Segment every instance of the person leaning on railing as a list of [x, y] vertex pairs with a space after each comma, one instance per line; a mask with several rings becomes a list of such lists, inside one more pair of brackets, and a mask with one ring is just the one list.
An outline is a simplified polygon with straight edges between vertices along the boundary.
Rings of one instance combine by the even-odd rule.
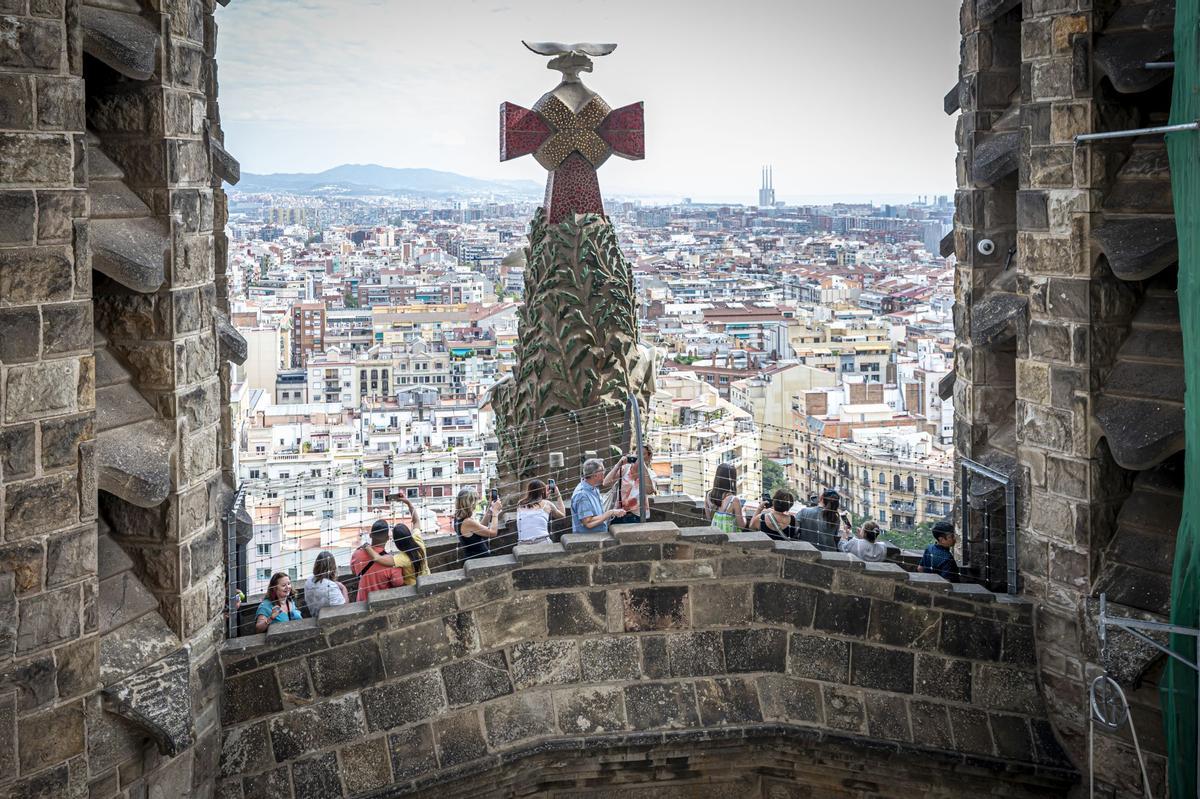
[[714, 528], [725, 533], [741, 532], [746, 526], [742, 503], [737, 494], [737, 469], [732, 463], [721, 463], [717, 467], [712, 488], [705, 495], [705, 513]]
[[603, 461], [597, 458], [585, 460], [582, 466], [582, 479], [573, 492], [571, 501], [572, 517], [572, 531], [577, 534], [586, 533], [604, 533], [608, 531], [609, 522], [624, 515], [625, 511], [620, 508], [605, 510], [603, 500], [599, 488], [604, 479], [605, 468]]
[[564, 518], [565, 510], [562, 498], [556, 484], [551, 479], [549, 487], [540, 480], [534, 479], [527, 484], [527, 492], [517, 509], [517, 531], [519, 544], [535, 544], [550, 542], [549, 521], [552, 517], [558, 519]]
[[498, 527], [503, 506], [498, 497], [494, 498], [488, 509], [486, 524], [473, 517], [479, 500], [477, 492], [471, 488], [464, 488], [457, 494], [453, 526], [459, 538], [459, 552], [461, 561], [490, 555], [490, 539], [495, 538], [498, 533]]
[[[625, 511], [625, 515], [613, 520], [613, 524], [636, 523], [643, 521], [639, 515], [640, 509], [641, 483], [642, 470], [652, 462], [653, 452], [649, 445], [643, 445], [641, 464], [637, 456], [631, 453], [619, 460], [606, 475], [601, 484], [601, 489], [609, 489], [615, 482], [617, 493], [616, 506]], [[652, 476], [648, 474], [646, 481], [646, 493], [647, 497], [657, 494]]]
[[266, 632], [270, 625], [295, 620], [300, 620], [302, 615], [293, 598], [289, 575], [284, 572], [277, 572], [271, 578], [266, 592], [266, 596], [257, 609], [255, 629], [259, 633]]
[[404, 584], [403, 578], [392, 573], [397, 571], [379, 562], [376, 557], [384, 553], [389, 537], [389, 528], [386, 520], [378, 519], [372, 525], [370, 536], [370, 544], [359, 547], [351, 555], [351, 570], [358, 582], [356, 601], [361, 602], [366, 601], [370, 593]]

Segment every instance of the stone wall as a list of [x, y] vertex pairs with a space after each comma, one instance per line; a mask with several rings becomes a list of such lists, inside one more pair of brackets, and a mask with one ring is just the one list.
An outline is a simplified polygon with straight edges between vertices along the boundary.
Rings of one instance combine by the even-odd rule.
[[[689, 781], [714, 771], [722, 747], [737, 755], [723, 773], [733, 784], [762, 786], [762, 774], [774, 775], [792, 796], [819, 785], [873, 781], [895, 762], [897, 782], [880, 790], [887, 795], [939, 786], [963, 796], [1003, 779], [1014, 795], [1059, 795], [1074, 776], [1049, 727], [1036, 678], [1031, 606], [1025, 601], [901, 569], [750, 532], [729, 538], [709, 528], [678, 529], [672, 523], [616, 527], [616, 538], [565, 536], [562, 543], [517, 548], [515, 554], [471, 561], [463, 569], [420, 578], [417, 586], [376, 592], [369, 601], [330, 609], [319, 619], [276, 625], [269, 632], [228, 641], [221, 650], [225, 674], [220, 795], [224, 797], [288, 796], [513, 795], [529, 790], [571, 789], [571, 795], [643, 779]], [[561, 781], [541, 785], [548, 758]]]
[[[1095, 633], [1095, 596], [1106, 590], [1119, 612], [1165, 614], [1180, 496], [1172, 455], [1182, 449], [1182, 369], [1173, 284], [1174, 239], [1169, 176], [1161, 137], [1075, 145], [1076, 134], [1156, 124], [1169, 106], [1170, 73], [1141, 67], [1171, 53], [1172, 2], [964, 0], [961, 13], [962, 51], [959, 83], [946, 109], [961, 108], [955, 226], [957, 347], [955, 396], [957, 453], [1012, 475], [1018, 486], [1018, 563], [1020, 593], [1036, 602], [1040, 678], [1058, 734], [1078, 765], [1086, 765], [1087, 685], [1102, 665]], [[1157, 794], [1163, 791], [1161, 734], [1151, 657], [1115, 632], [1115, 649], [1104, 662], [1126, 683]], [[1119, 736], [1099, 735], [1097, 763], [1110, 789], [1140, 792], [1138, 765], [1126, 730]], [[996, 243], [988, 255], [977, 247], [984, 238]]]
[[214, 6], [211, 0], [1, 1], [0, 6], [0, 501], [0, 794], [24, 797], [202, 796], [211, 786], [219, 745], [217, 649], [224, 606], [221, 456], [220, 406], [229, 389], [218, 362], [238, 354], [234, 336], [222, 352], [215, 240], [224, 219], [221, 177], [236, 178], [236, 166], [221, 147], [216, 101]]

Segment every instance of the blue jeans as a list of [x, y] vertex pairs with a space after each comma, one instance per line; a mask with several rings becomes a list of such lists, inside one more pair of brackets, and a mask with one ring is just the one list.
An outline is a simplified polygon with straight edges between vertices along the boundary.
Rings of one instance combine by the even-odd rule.
[[625, 515], [616, 518], [611, 521], [610, 524], [619, 524], [640, 523], [641, 519], [639, 515], [631, 513], [626, 513]]

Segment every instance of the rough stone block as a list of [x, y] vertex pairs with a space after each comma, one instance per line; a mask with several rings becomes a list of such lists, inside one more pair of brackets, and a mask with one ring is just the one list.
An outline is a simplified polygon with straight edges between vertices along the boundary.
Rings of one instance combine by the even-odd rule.
[[682, 677], [720, 675], [726, 671], [724, 662], [721, 635], [720, 631], [701, 631], [671, 634], [666, 637], [671, 676]]
[[548, 607], [558, 607], [551, 597], [564, 595], [551, 595], [545, 599], [536, 595], [518, 595], [507, 600], [480, 607], [474, 611], [482, 644], [487, 647], [502, 647], [518, 641], [542, 637], [548, 634], [572, 634], [568, 633], [556, 633], [548, 625]]
[[944, 615], [938, 650], [947, 655], [979, 660], [996, 661], [1001, 655], [1002, 625], [998, 622], [971, 616], [963, 616], [948, 613]]
[[513, 685], [518, 690], [542, 685], [571, 683], [578, 682], [581, 677], [580, 655], [578, 643], [572, 640], [554, 640], [550, 641], [523, 641], [514, 645], [510, 651], [511, 672]]
[[776, 577], [779, 573], [781, 559], [773, 554], [749, 554], [749, 551], [739, 550], [733, 550], [719, 560], [722, 578], [750, 577], [759, 579]]
[[49, 592], [19, 600], [19, 619], [16, 636], [16, 650], [18, 654], [35, 651], [61, 642], [77, 638], [81, 631], [80, 611], [81, 601], [78, 586], [58, 591]]
[[97, 540], [95, 528], [89, 525], [48, 539], [47, 543], [46, 582], [49, 588], [96, 573], [97, 551]]
[[37, 709], [53, 701], [55, 697], [55, 663], [51, 654], [47, 653], [23, 661], [11, 662], [0, 670], [0, 683], [15, 689], [16, 709], [24, 714]]
[[[61, 130], [66, 131], [83, 131], [85, 122], [84, 105], [85, 93], [84, 82], [81, 78], [44, 76], [36, 78], [38, 103], [37, 112], [38, 128], [43, 131]], [[62, 2], [56, 3], [61, 10]]]
[[341, 748], [338, 754], [341, 763], [340, 774], [347, 793], [352, 796], [359, 795], [383, 788], [391, 782], [390, 757], [386, 738], [378, 737]]
[[900, 693], [913, 693], [914, 653], [902, 650], [888, 649], [854, 642], [851, 646], [851, 683], [861, 687], [878, 689]]
[[773, 549], [777, 553], [789, 557], [812, 562], [819, 560], [821, 552], [813, 545], [806, 541], [775, 541]]
[[226, 678], [222, 704], [222, 724], [226, 726], [235, 725], [278, 712], [283, 709], [281, 696], [274, 670], [269, 668], [254, 671]]
[[92, 413], [43, 421], [41, 425], [42, 463], [44, 469], [52, 469], [73, 465], [77, 462], [80, 444], [94, 437], [94, 418]]
[[971, 664], [967, 661], [945, 658], [932, 654], [917, 652], [914, 671], [914, 688], [916, 693], [927, 696], [966, 703], [972, 702], [971, 679]]
[[750, 550], [774, 550], [776, 542], [764, 533], [750, 531], [752, 532], [740, 532], [729, 535], [728, 545]]
[[831, 728], [855, 732], [863, 732], [865, 727], [865, 703], [862, 691], [835, 685], [822, 685], [826, 725]]
[[436, 770], [438, 766], [432, 726], [425, 724], [421, 724], [396, 733], [389, 734], [388, 739], [392, 762], [392, 771], [396, 781], [412, 779]]
[[601, 562], [606, 563], [622, 563], [644, 561], [660, 561], [663, 557], [663, 549], [661, 545], [656, 543], [624, 543], [620, 545], [606, 550], [601, 553]]
[[832, 569], [825, 565], [815, 562], [789, 558], [784, 560], [782, 573], [783, 579], [802, 583], [819, 588], [829, 589], [832, 585], [833, 575]]
[[[33, 85], [28, 76], [20, 74], [0, 75], [0, 128], [11, 130], [28, 130], [33, 127], [34, 111]], [[4, 200], [0, 198], [0, 212], [4, 211]], [[0, 231], [3, 230], [4, 222], [0, 220]], [[0, 232], [0, 241], [4, 237]]]
[[630, 726], [636, 730], [695, 728], [699, 723], [694, 685], [685, 683], [643, 683], [624, 687], [624, 702]]
[[[30, 191], [0, 191], [0, 245], [32, 245], [36, 229], [34, 192]], [[0, 75], [0, 125], [2, 125], [5, 110], [5, 80], [12, 80], [9, 76]]]
[[575, 565], [550, 568], [522, 568], [513, 572], [513, 584], [516, 591], [558, 589], [570, 587], [586, 586], [590, 584], [590, 576], [589, 567], [585, 565]]
[[836, 639], [819, 636], [794, 633], [790, 636], [787, 671], [791, 675], [816, 679], [831, 682], [845, 683], [849, 681], [849, 643]]
[[242, 793], [238, 796], [267, 798], [282, 795], [286, 796], [291, 788], [291, 782], [287, 765], [263, 773], [244, 777], [242, 781]]
[[1031, 763], [1034, 757], [1034, 752], [1028, 719], [1024, 717], [999, 714], [988, 714], [996, 750], [998, 757]]
[[621, 544], [646, 542], [653, 543], [672, 541], [679, 539], [679, 528], [672, 522], [646, 522], [644, 523], [615, 525], [610, 527], [610, 532]]
[[592, 583], [597, 586], [646, 582], [651, 582], [651, 566], [657, 567], [663, 565], [662, 563], [639, 562], [623, 562], [619, 563], [601, 563], [592, 567]]
[[728, 540], [728, 535], [712, 527], [691, 527], [680, 530], [680, 540], [688, 543], [712, 544], [717, 545], [726, 543]]
[[44, 547], [41, 540], [27, 540], [0, 547], [0, 574], [6, 574], [11, 580], [11, 589], [14, 595], [12, 602], [13, 613], [10, 619], [15, 620], [15, 597], [40, 590], [44, 581]]
[[912, 734], [909, 725], [908, 711], [905, 701], [902, 697], [873, 693], [868, 693], [864, 696], [868, 735], [877, 740], [907, 742], [912, 741]]
[[319, 695], [328, 696], [345, 691], [360, 689], [365, 686], [374, 684], [383, 678], [384, 670], [378, 646], [374, 639], [366, 639], [311, 655], [308, 660], [314, 688]]
[[784, 672], [786, 667], [788, 643], [787, 633], [782, 630], [767, 628], [748, 628], [723, 631], [722, 636], [727, 671], [731, 673], [746, 672]]
[[624, 564], [629, 566], [642, 565], [652, 566], [651, 581], [655, 583], [676, 582], [707, 579], [711, 579], [717, 577], [717, 570], [715, 562], [711, 560], [666, 560], [650, 564]]
[[933, 590], [941, 592], [948, 592], [951, 585], [949, 581], [937, 574], [931, 573], [909, 572], [908, 577], [909, 584], [928, 590]]
[[591, 551], [617, 545], [616, 537], [605, 535], [568, 533], [563, 535], [559, 543], [567, 553], [574, 554]]
[[621, 688], [607, 686], [558, 690], [554, 692], [554, 703], [557, 710], [558, 726], [565, 735], [585, 735], [626, 730], [626, 713]]
[[70, 412], [76, 409], [79, 365], [74, 358], [13, 367], [9, 369], [5, 390], [5, 423], [12, 423]]
[[582, 679], [586, 682], [600, 682], [636, 680], [641, 678], [641, 655], [638, 645], [638, 640], [633, 637], [623, 636], [582, 640], [580, 644], [580, 657], [582, 668]]
[[222, 744], [220, 756], [219, 777], [238, 776], [245, 773], [252, 773], [274, 763], [270, 748], [266, 721], [239, 727], [227, 727], [222, 732]]
[[946, 706], [939, 703], [913, 699], [910, 703], [910, 716], [913, 729], [916, 733], [918, 738], [924, 745], [939, 749], [949, 750], [953, 748], [953, 744], [950, 724]]
[[941, 614], [927, 607], [917, 607], [901, 603], [876, 600], [872, 604], [868, 634], [869, 640], [894, 646], [922, 649], [930, 649], [937, 643], [940, 626]]
[[573, 636], [605, 632], [607, 628], [607, 594], [603, 592], [578, 592], [546, 595], [548, 634], [552, 636]]
[[21, 773], [28, 774], [49, 766], [66, 761], [85, 752], [85, 718], [81, 701], [66, 705], [21, 719], [18, 726], [18, 756]]
[[955, 748], [960, 751], [988, 756], [994, 754], [987, 714], [978, 710], [959, 707], [948, 707]]
[[469, 578], [479, 578], [512, 570], [517, 567], [517, 559], [512, 555], [500, 555], [482, 558], [474, 558], [464, 562], [464, 571]]
[[443, 692], [440, 674], [437, 670], [430, 670], [402, 680], [362, 690], [361, 699], [366, 715], [367, 727], [372, 731], [387, 730], [440, 715], [447, 707]]
[[692, 624], [697, 627], [722, 626], [731, 626], [749, 623], [754, 615], [754, 607], [752, 595], [752, 587], [748, 584], [733, 583], [729, 584], [713, 583], [692, 586], [690, 590], [691, 600]]
[[33, 424], [26, 424], [0, 428], [0, 478], [9, 481], [30, 476], [35, 472], [35, 428]]
[[822, 723], [824, 717], [822, 709], [821, 688], [819, 684], [808, 680], [801, 680], [779, 675], [765, 675], [758, 680], [758, 686], [764, 718], [788, 722], [815, 723]]
[[512, 693], [513, 689], [503, 654], [496, 652], [442, 666], [441, 672], [448, 702], [452, 707], [480, 703], [496, 697]]
[[[74, 155], [70, 136], [58, 134], [0, 133], [0, 184], [43, 186], [57, 186], [72, 185], [73, 179]], [[4, 61], [4, 37], [0, 34], [0, 66]]]
[[762, 713], [753, 681], [742, 678], [731, 679], [703, 679], [695, 683], [699, 711], [702, 725], [709, 727], [730, 724], [742, 724], [762, 721]]
[[653, 587], [629, 589], [621, 592], [623, 607], [624, 629], [628, 632], [680, 629], [689, 625], [688, 587]]
[[865, 597], [858, 596], [818, 593], [813, 622], [813, 628], [837, 634], [853, 637], [862, 637], [866, 634], [871, 600]]
[[1038, 690], [1036, 678], [1032, 672], [995, 665], [977, 664], [973, 678], [974, 690], [973, 699], [983, 707], [993, 710], [1016, 712], [1032, 715], [1038, 713], [1043, 706]]
[[493, 748], [503, 747], [515, 742], [555, 734], [554, 708], [551, 693], [523, 693], [488, 704], [484, 709], [484, 720], [488, 741]]
[[296, 795], [318, 799], [339, 799], [343, 796], [336, 753], [329, 752], [294, 762], [291, 767], [293, 788]]
[[320, 749], [354, 740], [364, 734], [365, 726], [356, 695], [351, 694], [306, 707], [287, 711], [270, 719], [270, 732], [273, 753], [276, 761], [281, 763]]
[[562, 544], [553, 542], [538, 544], [518, 544], [513, 549], [513, 554], [518, 563], [522, 565], [561, 558], [565, 555], [566, 551]]
[[422, 596], [451, 590], [461, 587], [468, 579], [463, 569], [449, 571], [426, 575], [419, 575], [417, 579], [417, 593]]

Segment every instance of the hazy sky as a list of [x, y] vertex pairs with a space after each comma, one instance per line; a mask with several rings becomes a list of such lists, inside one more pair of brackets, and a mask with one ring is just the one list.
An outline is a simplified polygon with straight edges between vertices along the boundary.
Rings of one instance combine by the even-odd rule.
[[600, 170], [601, 187], [607, 192], [754, 202], [762, 163], [773, 163], [777, 196], [786, 200], [822, 195], [871, 196], [950, 193], [954, 186], [954, 119], [943, 114], [942, 99], [958, 75], [958, 0], [483, 0], [239, 0], [218, 9], [220, 102], [227, 146], [247, 172], [310, 172], [349, 162], [441, 169], [479, 177], [545, 179], [531, 156], [501, 164], [498, 160], [498, 104], [504, 99], [529, 107], [558, 81], [544, 59], [525, 50], [519, 40], [618, 42], [617, 51], [596, 61], [585, 81], [614, 107], [645, 101], [647, 158], [642, 162], [613, 158]]

